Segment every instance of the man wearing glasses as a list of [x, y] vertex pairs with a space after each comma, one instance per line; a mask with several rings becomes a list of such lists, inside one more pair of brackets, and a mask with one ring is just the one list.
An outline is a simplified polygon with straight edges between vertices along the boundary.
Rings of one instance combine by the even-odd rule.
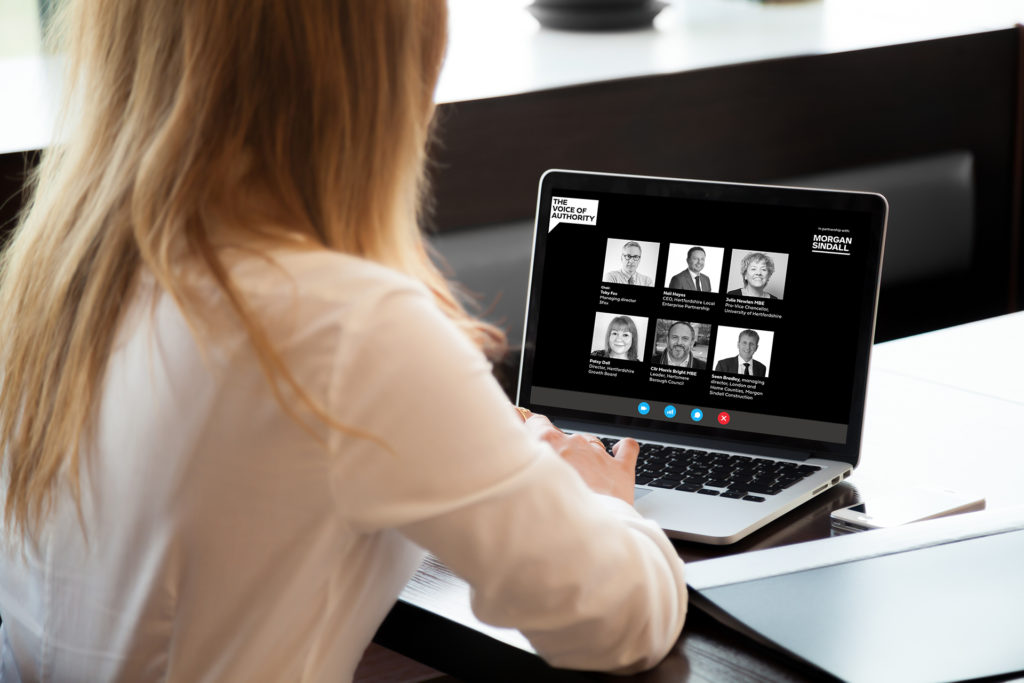
[[642, 251], [640, 244], [634, 241], [629, 241], [624, 244], [622, 248], [621, 262], [622, 266], [620, 270], [610, 271], [604, 275], [604, 281], [617, 284], [624, 284], [651, 287], [654, 281], [651, 277], [638, 272]]

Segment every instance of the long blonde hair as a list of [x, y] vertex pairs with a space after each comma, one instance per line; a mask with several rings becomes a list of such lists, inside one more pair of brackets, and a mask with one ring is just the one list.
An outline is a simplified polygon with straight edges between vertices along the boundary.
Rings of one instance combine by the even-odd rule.
[[79, 447], [88, 438], [119, 317], [142, 269], [148, 270], [194, 322], [202, 313], [177, 271], [183, 257], [203, 263], [246, 328], [274, 394], [291, 413], [284, 394], [309, 402], [236, 291], [208, 231], [213, 221], [253, 232], [270, 221], [245, 200], [256, 192], [270, 196], [276, 222], [327, 248], [365, 257], [407, 273], [428, 285], [441, 308], [483, 349], [495, 354], [504, 342], [498, 330], [469, 316], [431, 260], [417, 222], [434, 89], [445, 49], [447, 15], [444, 0], [180, 0], [68, 0], [58, 20], [68, 57], [68, 107], [73, 119], [62, 142], [43, 154], [30, 204], [0, 262], [0, 378], [0, 457], [8, 487], [3, 517], [8, 531], [25, 534], [45, 515], [62, 469], [66, 467], [74, 500], [80, 500]]

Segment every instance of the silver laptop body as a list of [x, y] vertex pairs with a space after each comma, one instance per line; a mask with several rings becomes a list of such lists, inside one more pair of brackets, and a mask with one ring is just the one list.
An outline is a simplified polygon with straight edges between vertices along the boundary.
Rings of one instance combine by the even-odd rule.
[[596, 434], [610, 442], [628, 436], [642, 442], [635, 507], [677, 539], [726, 545], [739, 540], [843, 480], [857, 466], [888, 206], [878, 194], [553, 170], [541, 177], [517, 403], [548, 416], [562, 429]]

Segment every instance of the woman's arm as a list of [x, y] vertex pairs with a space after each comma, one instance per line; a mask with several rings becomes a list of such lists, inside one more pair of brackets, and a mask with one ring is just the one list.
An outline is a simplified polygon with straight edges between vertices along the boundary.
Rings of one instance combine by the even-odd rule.
[[333, 443], [339, 463], [332, 476], [340, 511], [357, 529], [367, 532], [393, 527], [436, 555], [473, 587], [473, 611], [485, 622], [520, 629], [548, 662], [556, 666], [601, 670], [635, 670], [652, 666], [666, 654], [677, 638], [686, 612], [686, 592], [681, 562], [665, 534], [621, 499], [630, 497], [635, 444], [622, 444], [615, 460], [582, 437], [566, 437], [537, 416], [524, 426], [491, 376], [485, 359], [424, 296], [400, 293], [376, 304], [365, 323], [348, 331], [335, 370], [336, 397], [331, 408], [340, 420], [380, 436], [391, 448], [388, 452], [368, 440], [339, 435]]

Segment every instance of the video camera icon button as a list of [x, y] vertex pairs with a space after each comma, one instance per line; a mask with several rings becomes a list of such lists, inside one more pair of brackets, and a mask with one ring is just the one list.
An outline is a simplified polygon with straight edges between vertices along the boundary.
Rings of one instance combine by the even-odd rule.
[[650, 405], [646, 402], [641, 402], [637, 408], [639, 414], [643, 415], [647, 415], [650, 411]]

